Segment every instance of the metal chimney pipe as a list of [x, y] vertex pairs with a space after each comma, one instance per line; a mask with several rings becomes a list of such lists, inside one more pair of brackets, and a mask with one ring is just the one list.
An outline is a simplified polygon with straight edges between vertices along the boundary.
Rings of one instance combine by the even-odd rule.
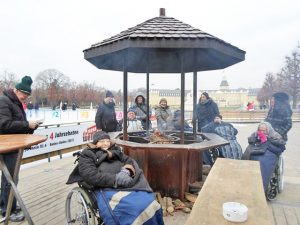
[[160, 8], [159, 12], [159, 16], [165, 16], [165, 8]]

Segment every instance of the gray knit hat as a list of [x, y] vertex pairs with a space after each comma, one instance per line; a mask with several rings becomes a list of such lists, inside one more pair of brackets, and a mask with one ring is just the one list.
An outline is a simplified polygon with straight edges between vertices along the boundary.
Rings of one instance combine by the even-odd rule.
[[93, 144], [97, 144], [97, 142], [103, 139], [110, 139], [110, 136], [108, 135], [109, 134], [103, 131], [97, 131], [93, 136]]
[[21, 81], [21, 82], [16, 84], [15, 87], [17, 89], [26, 94], [30, 95], [32, 91], [31, 86], [33, 82], [30, 76], [24, 76]]

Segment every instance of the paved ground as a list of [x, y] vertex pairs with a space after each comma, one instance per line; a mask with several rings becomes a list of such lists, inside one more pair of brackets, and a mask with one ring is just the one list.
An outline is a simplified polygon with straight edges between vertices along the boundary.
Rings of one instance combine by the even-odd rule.
[[[77, 185], [65, 185], [66, 180], [71, 171], [74, 167], [73, 158], [69, 157], [60, 160], [56, 160], [49, 163], [45, 163], [21, 169], [19, 189], [27, 207], [36, 225], [48, 224], [49, 225], [55, 224], [60, 225], [65, 224], [65, 214], [64, 205], [66, 197], [71, 188]], [[286, 152], [284, 152], [285, 172], [285, 189], [278, 197], [278, 199], [269, 203], [273, 213], [274, 219], [274, 224], [279, 225], [300, 225], [300, 158], [299, 151], [300, 123], [295, 123], [289, 134], [289, 139]], [[257, 124], [235, 124], [239, 131], [238, 139], [244, 150], [247, 145], [247, 138], [256, 128]], [[166, 225], [183, 225], [189, 215], [182, 212], [176, 212], [174, 216], [169, 216], [164, 218]], [[25, 222], [21, 223], [11, 223], [14, 224], [28, 224]]]

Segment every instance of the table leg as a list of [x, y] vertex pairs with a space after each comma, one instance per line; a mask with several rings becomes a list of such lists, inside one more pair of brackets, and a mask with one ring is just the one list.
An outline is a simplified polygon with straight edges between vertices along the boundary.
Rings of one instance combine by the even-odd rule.
[[5, 177], [10, 184], [11, 185], [11, 189], [7, 205], [6, 217], [5, 221], [5, 225], [9, 224], [8, 223], [12, 205], [13, 199], [13, 195], [14, 195], [22, 210], [26, 219], [27, 219], [28, 224], [32, 225], [34, 224], [29, 214], [17, 189], [16, 183], [13, 181], [16, 180], [17, 180], [21, 163], [21, 161], [23, 153], [23, 149], [20, 149], [18, 153], [17, 160], [14, 173], [14, 180], [12, 178], [4, 162], [2, 155], [0, 155], [0, 169], [2, 170]]

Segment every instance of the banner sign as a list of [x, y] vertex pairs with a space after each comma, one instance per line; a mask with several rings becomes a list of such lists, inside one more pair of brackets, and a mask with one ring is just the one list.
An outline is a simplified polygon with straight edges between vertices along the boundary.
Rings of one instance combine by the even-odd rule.
[[93, 134], [95, 133], [97, 129], [95, 123], [91, 122], [92, 123], [87, 123], [77, 124], [65, 126], [55, 127], [43, 129], [38, 129], [33, 133], [35, 134], [47, 136], [49, 138], [44, 142], [33, 146], [29, 149], [24, 150], [23, 158], [31, 157], [37, 155], [72, 147], [87, 143], [92, 141]]

